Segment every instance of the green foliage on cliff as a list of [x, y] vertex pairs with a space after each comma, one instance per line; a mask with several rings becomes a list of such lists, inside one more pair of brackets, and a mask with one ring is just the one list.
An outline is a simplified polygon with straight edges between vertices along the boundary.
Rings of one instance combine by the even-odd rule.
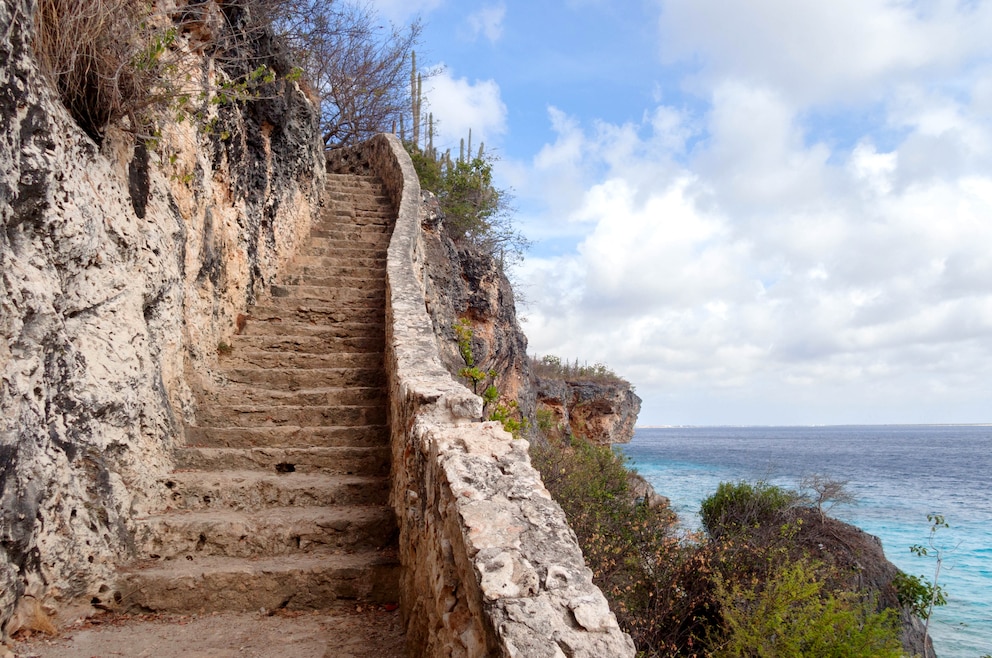
[[789, 507], [798, 503], [800, 499], [797, 493], [760, 481], [753, 483], [739, 481], [735, 483], [725, 482], [720, 483], [716, 492], [702, 502], [700, 514], [702, 523], [711, 536], [719, 537], [725, 534], [740, 534], [756, 527], [774, 522], [778, 514]]
[[715, 658], [733, 658], [755, 656], [838, 657], [859, 656], [877, 658], [899, 658], [903, 653], [898, 637], [898, 616], [893, 609], [876, 612], [872, 601], [851, 592], [826, 591], [819, 565], [806, 559], [778, 563], [761, 581], [726, 581], [719, 572], [714, 579], [722, 626], [716, 631], [711, 655]]
[[433, 192], [437, 197], [449, 235], [457, 243], [471, 245], [495, 257], [502, 262], [519, 258], [530, 243], [514, 228], [512, 220], [511, 196], [508, 191], [496, 187], [493, 182], [493, 166], [496, 158], [481, 150], [475, 157], [454, 160], [448, 155], [439, 155], [429, 150], [422, 150], [414, 142], [407, 142], [407, 147], [423, 189]]

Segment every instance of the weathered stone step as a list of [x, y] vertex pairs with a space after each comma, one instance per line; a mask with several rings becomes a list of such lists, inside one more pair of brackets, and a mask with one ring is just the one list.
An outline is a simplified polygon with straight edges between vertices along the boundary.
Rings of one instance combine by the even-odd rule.
[[136, 541], [139, 553], [155, 558], [167, 559], [209, 556], [222, 556], [247, 558], [319, 551], [332, 552], [387, 548], [396, 538], [395, 518], [391, 509], [383, 505], [371, 506], [344, 506], [332, 508], [310, 507], [271, 508], [251, 511], [215, 510], [158, 515], [139, 520]]
[[258, 368], [245, 367], [225, 369], [224, 376], [231, 382], [254, 385], [273, 390], [296, 391], [303, 389], [349, 387], [377, 387], [385, 384], [384, 374], [381, 368], [316, 368], [304, 370], [295, 368]]
[[318, 473], [271, 473], [264, 471], [189, 471], [172, 473], [160, 481], [163, 511], [176, 510], [232, 509], [236, 510], [294, 506], [303, 507], [339, 505], [378, 505], [388, 503], [389, 479], [381, 476], [337, 475]]
[[[322, 336], [328, 339], [341, 338], [381, 338], [386, 335], [385, 318], [386, 310], [370, 305], [358, 308], [352, 307], [342, 307], [329, 303], [325, 309], [307, 309], [313, 319], [296, 319], [301, 313], [293, 304], [287, 303], [285, 308], [281, 309], [274, 305], [266, 309], [270, 315], [266, 319], [247, 320], [239, 335], [243, 337], [262, 336]], [[355, 321], [338, 321], [333, 318], [342, 314], [357, 316]], [[340, 343], [340, 351], [365, 352], [365, 348], [346, 351], [346, 343]], [[232, 336], [230, 345], [237, 345], [238, 336]], [[325, 320], [320, 313], [326, 313], [329, 317]]]
[[240, 611], [290, 609], [319, 609], [338, 599], [354, 599], [379, 603], [398, 601], [399, 564], [393, 551], [366, 551], [352, 554], [329, 554], [317, 553], [282, 556], [253, 560], [209, 556], [189, 560], [183, 559], [164, 561], [125, 573], [119, 583], [126, 609], [159, 612], [210, 612], [228, 610]]
[[301, 252], [313, 256], [319, 256], [331, 253], [335, 255], [346, 255], [351, 254], [364, 255], [385, 254], [389, 244], [389, 235], [383, 235], [378, 241], [360, 240], [343, 240], [339, 238], [330, 236], [323, 238], [314, 237], [310, 239], [307, 245]]
[[331, 189], [349, 189], [372, 190], [385, 197], [386, 195], [386, 189], [383, 183], [379, 179], [374, 176], [369, 175], [347, 174], [328, 174], [326, 181], [326, 186]]
[[381, 184], [370, 180], [358, 181], [328, 181], [326, 188], [330, 193], [328, 202], [339, 203], [357, 199], [371, 198], [378, 202], [389, 204], [389, 198], [385, 189]]
[[341, 303], [314, 301], [302, 302], [285, 298], [265, 298], [257, 305], [250, 308], [246, 319], [249, 326], [252, 322], [274, 324], [293, 322], [316, 325], [358, 326], [371, 323], [384, 328], [385, 308], [342, 308]]
[[374, 302], [379, 305], [385, 305], [385, 285], [382, 281], [382, 285], [363, 289], [290, 284], [284, 285], [271, 285], [270, 290], [271, 297], [269, 301], [275, 304], [282, 299], [295, 300], [295, 304], [320, 302], [359, 303]]
[[311, 273], [297, 272], [299, 273], [285, 275], [278, 285], [285, 286], [306, 286], [330, 288], [344, 288], [377, 292], [383, 295], [383, 301], [386, 288], [385, 274], [376, 274], [365, 272], [359, 276], [339, 276], [329, 275], [325, 272]]
[[353, 266], [348, 264], [316, 267], [306, 266], [295, 267], [293, 273], [284, 276], [342, 277], [357, 278], [380, 279], [385, 280], [386, 274], [386, 264], [385, 261], [373, 267], [367, 266]]
[[346, 352], [335, 350], [324, 353], [302, 353], [296, 350], [279, 351], [263, 350], [247, 348], [237, 349], [232, 346], [230, 350], [219, 356], [219, 366], [223, 368], [241, 367], [245, 366], [271, 368], [337, 368], [350, 367], [367, 368], [382, 367], [384, 362], [383, 352], [373, 351]]
[[229, 385], [213, 390], [200, 392], [201, 409], [211, 407], [226, 409], [236, 405], [281, 406], [301, 407], [306, 406], [372, 406], [386, 403], [386, 394], [384, 386], [368, 387], [351, 386], [339, 387], [329, 387], [291, 391], [240, 385]]
[[364, 245], [347, 242], [343, 244], [328, 245], [316, 244], [309, 244], [299, 252], [305, 256], [316, 257], [350, 259], [355, 257], [364, 258], [384, 258], [386, 254], [386, 248], [373, 245]]
[[[310, 238], [312, 241], [329, 240], [340, 240], [362, 244], [369, 244], [379, 246], [384, 246], [388, 245], [392, 232], [391, 227], [352, 227], [335, 223], [333, 224], [318, 224], [312, 227]], [[314, 243], [321, 244], [319, 241]]]
[[256, 327], [242, 335], [232, 337], [232, 353], [237, 353], [239, 349], [253, 349], [271, 351], [291, 351], [314, 354], [322, 354], [330, 351], [346, 349], [350, 352], [368, 351], [377, 353], [382, 351], [384, 346], [384, 329], [365, 324], [333, 327], [299, 324], [295, 326], [289, 323], [285, 325], [274, 323], [265, 327]]
[[384, 423], [347, 426], [304, 427], [291, 425], [260, 427], [239, 427], [187, 426], [185, 432], [188, 445], [198, 447], [241, 448], [264, 447], [268, 449], [282, 448], [386, 446], [389, 441], [389, 427]]
[[330, 447], [269, 447], [235, 448], [187, 447], [177, 451], [176, 460], [177, 468], [181, 470], [256, 470], [274, 473], [285, 472], [388, 476], [390, 459], [389, 448], [385, 445], [361, 447], [346, 446]]
[[312, 267], [319, 268], [345, 266], [352, 267], [375, 268], [384, 267], [386, 262], [385, 251], [380, 257], [326, 257], [306, 255], [298, 255], [294, 261], [295, 265], [302, 268], [307, 267]]
[[233, 405], [229, 407], [203, 407], [198, 414], [198, 425], [220, 427], [268, 427], [277, 426], [322, 427], [334, 426], [351, 427], [355, 426], [378, 425], [387, 422], [386, 411], [380, 403], [373, 406], [344, 406], [338, 405], [322, 407], [312, 406], [293, 406]]
[[392, 213], [387, 213], [382, 207], [375, 204], [341, 207], [331, 207], [324, 210], [319, 217], [319, 221], [324, 224], [359, 226], [380, 226], [385, 227], [392, 226], [394, 222]]
[[[232, 338], [232, 346], [237, 347], [241, 342], [237, 338], [277, 337], [314, 337], [324, 340], [327, 344], [323, 346], [316, 346], [317, 350], [322, 352], [354, 346], [347, 351], [368, 351], [371, 346], [373, 351], [383, 351], [385, 330], [381, 320], [376, 322], [332, 323], [318, 323], [291, 321], [280, 322], [271, 321], [248, 323], [245, 327], [241, 336]], [[362, 343], [350, 343], [345, 339], [369, 339]], [[300, 351], [307, 351], [301, 346]], [[366, 311], [374, 309], [360, 309]]]

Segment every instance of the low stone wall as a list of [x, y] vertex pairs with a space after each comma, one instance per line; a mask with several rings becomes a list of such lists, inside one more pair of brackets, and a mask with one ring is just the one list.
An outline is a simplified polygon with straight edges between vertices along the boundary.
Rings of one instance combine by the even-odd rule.
[[498, 423], [478, 421], [482, 414], [482, 400], [455, 381], [443, 367], [424, 300], [419, 184], [410, 159], [395, 136], [380, 135], [367, 144], [356, 160], [342, 154], [332, 157], [331, 168], [344, 171], [369, 165], [382, 178], [397, 204], [398, 218], [388, 254], [387, 357], [390, 392], [393, 464], [391, 500], [398, 517], [402, 566], [402, 608], [412, 654], [430, 656], [587, 657], [634, 656], [632, 639], [620, 630], [603, 594], [592, 582], [574, 534], [531, 465], [526, 441], [512, 438]]

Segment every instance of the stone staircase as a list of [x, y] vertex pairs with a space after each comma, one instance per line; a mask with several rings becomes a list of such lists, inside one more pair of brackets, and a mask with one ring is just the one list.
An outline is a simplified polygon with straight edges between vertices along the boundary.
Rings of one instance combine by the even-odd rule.
[[328, 175], [328, 208], [286, 276], [250, 309], [241, 331], [219, 357], [223, 384], [202, 393], [196, 426], [187, 428], [187, 447], [180, 452], [179, 468], [161, 481], [162, 513], [142, 519], [137, 538], [140, 560], [124, 575], [124, 605], [131, 610], [189, 613], [193, 612], [325, 609], [342, 600], [392, 604], [399, 599], [395, 517], [388, 506], [389, 458], [384, 362], [385, 256], [392, 227], [392, 213], [383, 186], [374, 178], [350, 175]]

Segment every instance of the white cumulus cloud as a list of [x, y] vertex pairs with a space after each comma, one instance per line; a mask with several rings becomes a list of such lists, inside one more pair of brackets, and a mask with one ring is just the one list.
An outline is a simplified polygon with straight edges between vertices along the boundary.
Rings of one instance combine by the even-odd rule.
[[495, 5], [485, 6], [470, 14], [466, 19], [469, 31], [473, 39], [482, 36], [492, 43], [496, 42], [501, 38], [503, 31], [503, 23], [506, 13], [506, 6], [504, 2]]
[[480, 143], [497, 137], [506, 131], [507, 108], [502, 100], [498, 84], [492, 80], [482, 80], [470, 81], [466, 78], [453, 77], [449, 70], [445, 69], [424, 81], [424, 95], [427, 100], [427, 110], [435, 116], [435, 146], [439, 148], [452, 148], [457, 155], [460, 139], [467, 138], [469, 130], [472, 129], [473, 149]]

